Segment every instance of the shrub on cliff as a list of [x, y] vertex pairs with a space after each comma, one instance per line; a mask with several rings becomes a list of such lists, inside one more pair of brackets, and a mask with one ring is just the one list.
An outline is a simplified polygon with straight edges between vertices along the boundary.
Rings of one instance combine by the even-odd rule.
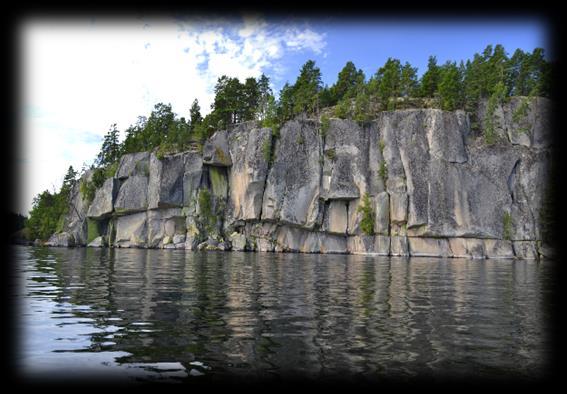
[[374, 211], [371, 203], [369, 194], [366, 192], [362, 199], [362, 204], [358, 206], [357, 211], [362, 214], [362, 218], [360, 224], [361, 229], [365, 235], [374, 235]]

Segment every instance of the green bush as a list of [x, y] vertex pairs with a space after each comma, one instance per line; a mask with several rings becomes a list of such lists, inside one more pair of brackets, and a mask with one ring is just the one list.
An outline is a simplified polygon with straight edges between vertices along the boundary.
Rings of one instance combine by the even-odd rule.
[[117, 171], [119, 162], [117, 161], [109, 165], [105, 168], [105, 178], [113, 178], [115, 175]]
[[357, 212], [362, 213], [362, 219], [360, 223], [360, 226], [365, 235], [374, 235], [374, 213], [370, 199], [370, 195], [366, 192], [362, 200], [362, 204], [357, 207]]
[[326, 150], [326, 154], [329, 159], [334, 160], [336, 156], [336, 152], [334, 148], [333, 148]]
[[207, 232], [212, 232], [216, 223], [216, 217], [213, 210], [211, 195], [208, 189], [200, 189], [198, 196], [198, 202], [200, 217], [202, 223], [204, 227]]
[[102, 168], [97, 168], [96, 170], [95, 168], [92, 178], [92, 182], [94, 185], [96, 189], [102, 187], [106, 179], [106, 174], [104, 169]]
[[523, 98], [520, 104], [513, 113], [512, 118], [513, 123], [518, 123], [528, 115], [529, 104], [530, 102], [529, 98]]
[[263, 141], [262, 146], [262, 151], [264, 159], [269, 163], [271, 161], [272, 155], [272, 148], [271, 139], [267, 138]]
[[323, 115], [321, 118], [321, 125], [320, 132], [322, 137], [325, 138], [329, 129], [330, 125], [330, 120], [327, 116]]
[[496, 142], [496, 136], [494, 121], [494, 114], [496, 109], [498, 105], [501, 105], [505, 97], [505, 88], [504, 83], [500, 82], [496, 85], [494, 93], [488, 99], [486, 112], [484, 122], [484, 134], [485, 142], [490, 145]]
[[95, 195], [96, 189], [96, 188], [93, 182], [90, 182], [85, 180], [81, 180], [80, 185], [80, 193], [82, 198], [89, 204], [93, 201]]
[[346, 119], [349, 117], [350, 111], [350, 99], [343, 99], [341, 100], [340, 100], [335, 108], [335, 116], [341, 119]]

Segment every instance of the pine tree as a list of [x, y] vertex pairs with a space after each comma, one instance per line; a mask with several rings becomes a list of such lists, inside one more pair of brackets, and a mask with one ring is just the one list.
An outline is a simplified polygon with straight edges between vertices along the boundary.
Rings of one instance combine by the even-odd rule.
[[243, 105], [243, 87], [237, 78], [230, 78], [224, 75], [219, 78], [215, 87], [215, 98], [212, 107], [213, 113], [210, 119], [217, 123], [216, 127], [227, 128], [229, 124], [237, 123], [241, 121], [245, 111], [245, 105]]
[[293, 117], [294, 101], [295, 97], [294, 92], [294, 87], [290, 85], [286, 82], [280, 91], [280, 95], [278, 109], [278, 117], [281, 123], [285, 122]]
[[257, 84], [258, 88], [259, 98], [257, 113], [257, 119], [262, 121], [267, 117], [268, 107], [271, 96], [273, 100], [273, 93], [270, 87], [269, 82], [269, 78], [263, 73], [259, 79], [258, 78]]
[[437, 64], [437, 60], [435, 56], [430, 56], [428, 60], [428, 64], [427, 71], [423, 75], [421, 79], [420, 89], [421, 97], [428, 97], [432, 98], [437, 90], [437, 88], [439, 81], [439, 67]]
[[338, 75], [337, 82], [331, 88], [331, 101], [333, 105], [344, 98], [354, 98], [359, 90], [361, 85], [364, 84], [365, 75], [361, 69], [357, 70], [353, 62], [349, 60]]
[[258, 83], [255, 78], [247, 78], [244, 85], [242, 85], [241, 103], [239, 103], [242, 108], [240, 111], [241, 113], [241, 121], [246, 121], [255, 120], [258, 109], [260, 100], [260, 93]]
[[455, 62], [448, 62], [440, 68], [438, 89], [437, 90], [440, 100], [441, 107], [442, 109], [451, 111], [463, 107], [462, 88], [462, 77], [460, 71]]
[[168, 138], [168, 134], [176, 129], [175, 119], [175, 115], [172, 111], [171, 104], [157, 103], [154, 107], [144, 126], [142, 133], [146, 145], [146, 149], [149, 150], [159, 146], [162, 142], [166, 142]]
[[403, 97], [410, 97], [415, 96], [417, 89], [418, 85], [417, 74], [417, 68], [412, 67], [407, 61], [401, 69], [400, 82], [400, 95]]
[[63, 184], [61, 190], [64, 194], [68, 194], [68, 193], [71, 189], [73, 185], [76, 181], [78, 173], [74, 169], [72, 166], [69, 166], [68, 170], [65, 176], [64, 177]]
[[192, 104], [189, 112], [190, 114], [190, 127], [192, 134], [195, 130], [196, 126], [200, 124], [203, 120], [200, 110], [200, 107], [197, 99], [195, 99]]
[[293, 88], [293, 115], [305, 112], [308, 113], [315, 113], [318, 109], [318, 96], [322, 87], [321, 78], [321, 73], [319, 68], [315, 66], [315, 62], [312, 60], [308, 60], [302, 67], [299, 75]]
[[97, 157], [96, 162], [98, 166], [104, 166], [112, 163], [118, 160], [120, 156], [121, 152], [121, 147], [118, 141], [119, 132], [115, 124], [112, 124], [107, 134], [105, 135], [101, 149]]
[[383, 108], [390, 110], [396, 109], [396, 101], [399, 96], [400, 98], [401, 90], [401, 65], [399, 59], [388, 58], [384, 66], [379, 69], [378, 70], [374, 77], [375, 82], [372, 86], [376, 89], [375, 93], [381, 101]]

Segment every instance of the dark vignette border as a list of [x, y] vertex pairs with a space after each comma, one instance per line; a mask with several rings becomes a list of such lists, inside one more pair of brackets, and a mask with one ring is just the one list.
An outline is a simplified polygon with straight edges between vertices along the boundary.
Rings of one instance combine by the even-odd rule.
[[[348, 8], [340, 8], [337, 3], [307, 5], [288, 1], [276, 4], [253, 2], [239, 3], [239, 7], [218, 1], [212, 5], [198, 5], [153, 3], [137, 1], [134, 5], [96, 2], [83, 2], [48, 4], [15, 4], [12, 9], [2, 12], [4, 60], [4, 105], [5, 115], [3, 124], [4, 174], [8, 178], [3, 195], [5, 209], [10, 210], [18, 198], [15, 192], [18, 188], [19, 174], [15, 174], [15, 155], [20, 145], [19, 114], [21, 110], [18, 84], [20, 72], [18, 38], [19, 26], [29, 18], [61, 18], [68, 19], [93, 14], [97, 16], [117, 19], [134, 16], [175, 16], [187, 13], [207, 15], [237, 16], [240, 12], [252, 11], [275, 17], [317, 18], [331, 16], [339, 21], [343, 18], [356, 19], [371, 19], [375, 17], [420, 21], [473, 20], [477, 21], [514, 20], [521, 18], [538, 18], [548, 27], [548, 41], [555, 58], [553, 96], [557, 109], [553, 115], [553, 136], [552, 163], [553, 203], [555, 218], [553, 225], [553, 244], [558, 252], [562, 239], [560, 224], [564, 214], [561, 205], [559, 176], [563, 167], [564, 138], [562, 134], [561, 99], [563, 54], [560, 50], [564, 29], [560, 21], [561, 13], [559, 5], [552, 6], [540, 1], [536, 4], [517, 3], [495, 7], [493, 3], [476, 1], [473, 9], [471, 3], [455, 2], [448, 6], [434, 6], [428, 2], [384, 5], [376, 1], [369, 4], [358, 3]], [[207, 382], [219, 388], [256, 388], [264, 390], [275, 388], [283, 390], [298, 387], [325, 389], [390, 387], [399, 386], [407, 388], [422, 389], [428, 386], [437, 386], [460, 390], [487, 387], [495, 389], [512, 387], [525, 388], [541, 388], [542, 384], [551, 385], [560, 379], [562, 326], [560, 320], [560, 286], [564, 271], [559, 256], [553, 262], [554, 282], [547, 295], [547, 304], [550, 330], [549, 337], [551, 352], [549, 357], [547, 373], [538, 381], [531, 382], [508, 380], [471, 380], [456, 379], [440, 381], [425, 377], [405, 381], [389, 380], [356, 382], [348, 381], [338, 376], [333, 381], [323, 382], [306, 381], [299, 378], [285, 381], [239, 381]], [[2, 355], [4, 380], [19, 386], [74, 387], [96, 387], [111, 384], [112, 382], [82, 380], [69, 382], [26, 382], [19, 376], [16, 368], [18, 333], [15, 323], [18, 316], [18, 311], [11, 298], [12, 289], [15, 285], [12, 280], [13, 261], [7, 242], [8, 236], [5, 225], [4, 238], [4, 256], [1, 277], [4, 281], [2, 288], [3, 313], [4, 317]]]

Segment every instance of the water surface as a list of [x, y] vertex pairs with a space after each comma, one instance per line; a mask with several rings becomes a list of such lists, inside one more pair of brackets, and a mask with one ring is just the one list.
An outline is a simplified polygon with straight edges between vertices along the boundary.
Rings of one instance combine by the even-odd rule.
[[14, 247], [16, 265], [13, 295], [17, 299], [20, 337], [16, 363], [24, 377], [46, 379], [89, 377], [115, 378], [127, 381], [169, 381], [221, 380], [230, 377], [261, 378], [301, 377], [320, 380], [339, 377], [354, 379], [433, 377], [491, 377], [537, 378], [546, 370], [547, 350], [545, 294], [549, 289], [551, 262], [355, 256], [224, 252], [193, 252], [178, 250], [36, 248], [19, 246]]

